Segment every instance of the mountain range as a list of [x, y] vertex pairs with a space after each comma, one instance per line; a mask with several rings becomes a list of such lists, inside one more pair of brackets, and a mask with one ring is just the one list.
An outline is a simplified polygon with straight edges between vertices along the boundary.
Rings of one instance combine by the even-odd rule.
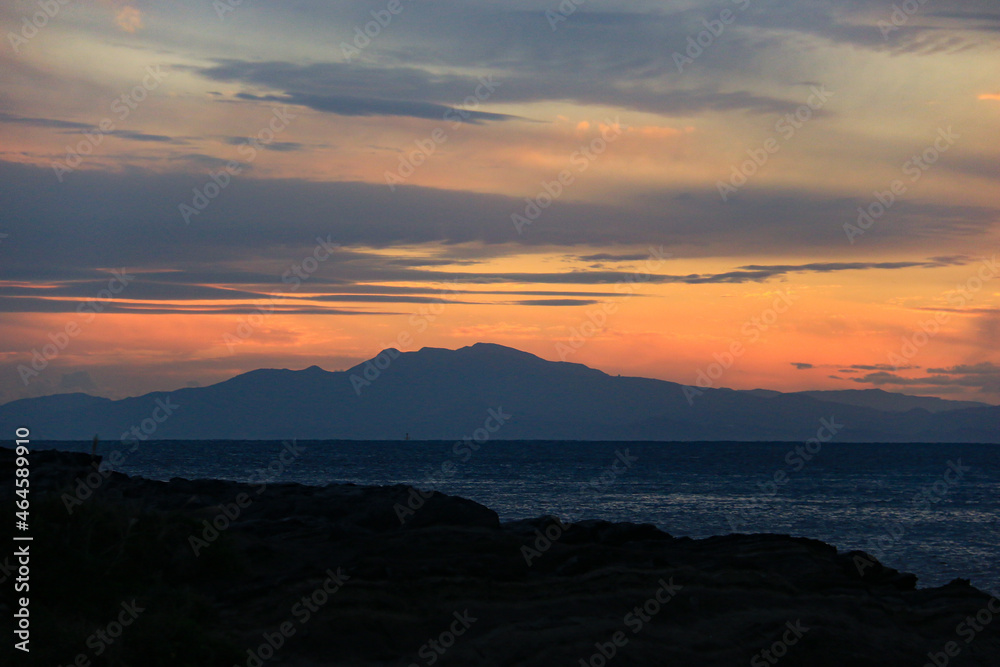
[[427, 347], [410, 353], [387, 348], [374, 358], [345, 371], [264, 369], [248, 372], [217, 384], [115, 400], [78, 393], [23, 399], [0, 406], [0, 430], [11, 434], [19, 427], [30, 427], [33, 440], [87, 440], [99, 433], [101, 440], [139, 441], [165, 439], [310, 439], [433, 440], [486, 439], [712, 441], [805, 441], [812, 438], [842, 442], [969, 442], [1000, 443], [1000, 406], [903, 395], [877, 390], [795, 392], [694, 388], [664, 380], [613, 376], [577, 363], [553, 362], [509, 347], [482, 343], [454, 350]]

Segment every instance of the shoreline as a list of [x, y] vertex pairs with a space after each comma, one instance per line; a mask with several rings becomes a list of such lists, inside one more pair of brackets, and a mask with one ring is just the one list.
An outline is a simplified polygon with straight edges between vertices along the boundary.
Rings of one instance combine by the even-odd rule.
[[[40, 576], [58, 569], [59, 586], [38, 592], [34, 611], [53, 620], [34, 629], [36, 641], [50, 633], [51, 664], [69, 664], [79, 654], [94, 656], [88, 636], [131, 601], [145, 610], [115, 644], [123, 662], [140, 659], [153, 666], [164, 651], [187, 655], [186, 664], [254, 665], [271, 652], [290, 665], [473, 664], [655, 664], [730, 665], [782, 656], [782, 664], [845, 665], [923, 664], [953, 643], [968, 664], [993, 665], [1000, 652], [1000, 602], [960, 579], [941, 587], [916, 589], [917, 577], [885, 567], [864, 552], [841, 552], [820, 541], [770, 534], [677, 538], [649, 524], [581, 520], [569, 525], [548, 517], [501, 523], [495, 512], [472, 501], [404, 486], [369, 487], [346, 484], [314, 487], [291, 483], [244, 484], [218, 480], [154, 481], [101, 472], [90, 455], [39, 449], [31, 453], [32, 495], [38, 539], [33, 566]], [[0, 449], [4, 480], [12, 479], [13, 450]], [[89, 476], [94, 483], [85, 499], [74, 495]], [[44, 541], [61, 545], [63, 552], [45, 553]]]

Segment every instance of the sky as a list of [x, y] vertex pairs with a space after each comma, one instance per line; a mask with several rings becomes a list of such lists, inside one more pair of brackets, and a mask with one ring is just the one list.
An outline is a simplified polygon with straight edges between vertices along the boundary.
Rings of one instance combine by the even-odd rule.
[[218, 382], [259, 367], [346, 369], [391, 346], [405, 351], [492, 342], [618, 374], [658, 378], [689, 385], [780, 390], [875, 389], [1000, 404], [1000, 10], [994, 2], [939, 0], [502, 1], [212, 1], [17, 0], [0, 5], [0, 403], [76, 390], [114, 398]]

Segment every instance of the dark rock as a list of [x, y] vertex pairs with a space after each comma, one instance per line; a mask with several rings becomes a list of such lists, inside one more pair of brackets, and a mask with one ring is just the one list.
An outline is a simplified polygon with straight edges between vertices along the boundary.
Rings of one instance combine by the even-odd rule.
[[[32, 453], [32, 503], [48, 505], [49, 543], [62, 542], [49, 561], [40, 540], [38, 568], [64, 574], [59, 587], [38, 594], [39, 627], [69, 634], [50, 664], [70, 662], [95, 627], [110, 620], [108, 608], [89, 611], [94, 596], [137, 596], [158, 612], [196, 621], [158, 620], [143, 636], [140, 623], [123, 635], [117, 664], [245, 665], [254, 651], [285, 622], [294, 630], [275, 653], [275, 665], [412, 665], [472, 665], [601, 664], [595, 655], [615, 649], [608, 666], [675, 664], [705, 666], [772, 664], [760, 654], [789, 637], [779, 664], [817, 667], [922, 665], [952, 642], [962, 651], [953, 664], [1000, 666], [1000, 604], [962, 578], [940, 588], [918, 589], [916, 577], [884, 566], [864, 552], [841, 553], [823, 542], [784, 535], [728, 535], [699, 540], [675, 538], [651, 525], [597, 521], [564, 523], [550, 516], [501, 524], [494, 512], [476, 503], [438, 493], [424, 495], [406, 486], [371, 487], [270, 484], [263, 488], [217, 480], [174, 480], [164, 483], [112, 474], [70, 515], [56, 499], [94, 469], [89, 456], [52, 452]], [[959, 625], [977, 614], [993, 618], [966, 643]], [[189, 541], [215, 522], [221, 526], [195, 557]], [[0, 449], [0, 473], [12, 480], [11, 451]], [[200, 647], [184, 662], [168, 662], [186, 643]], [[240, 498], [246, 502], [233, 517], [218, 518]], [[177, 601], [181, 591], [197, 596], [198, 603]], [[0, 493], [9, 502], [13, 489], [6, 481]], [[170, 640], [173, 622], [186, 629]], [[101, 589], [83, 589], [96, 576]], [[114, 521], [115, 530], [103, 530], [101, 521]]]

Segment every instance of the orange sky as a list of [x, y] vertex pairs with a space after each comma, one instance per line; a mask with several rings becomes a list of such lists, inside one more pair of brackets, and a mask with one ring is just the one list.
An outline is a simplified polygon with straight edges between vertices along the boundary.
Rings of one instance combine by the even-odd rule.
[[715, 363], [727, 365], [714, 386], [790, 390], [872, 388], [1000, 403], [1000, 271], [997, 267], [1000, 64], [996, 57], [1000, 13], [956, 18], [963, 6], [942, 0], [885, 39], [878, 30], [883, 4], [862, 2], [840, 9], [781, 0], [747, 12], [679, 73], [676, 58], [713, 8], [699, 1], [651, 12], [640, 3], [591, 3], [553, 29], [545, 18], [546, 3], [524, 12], [484, 2], [449, 7], [409, 5], [354, 55], [343, 51], [384, 3], [304, 3], [297, 9], [242, 6], [224, 14], [176, 3], [79, 2], [63, 6], [34, 32], [23, 23], [35, 6], [20, 2], [0, 9], [5, 47], [0, 53], [0, 170], [6, 190], [0, 203], [0, 402], [69, 390], [114, 397], [212, 383], [261, 366], [346, 368], [411, 338], [411, 349], [493, 342], [618, 373], [693, 383]]

